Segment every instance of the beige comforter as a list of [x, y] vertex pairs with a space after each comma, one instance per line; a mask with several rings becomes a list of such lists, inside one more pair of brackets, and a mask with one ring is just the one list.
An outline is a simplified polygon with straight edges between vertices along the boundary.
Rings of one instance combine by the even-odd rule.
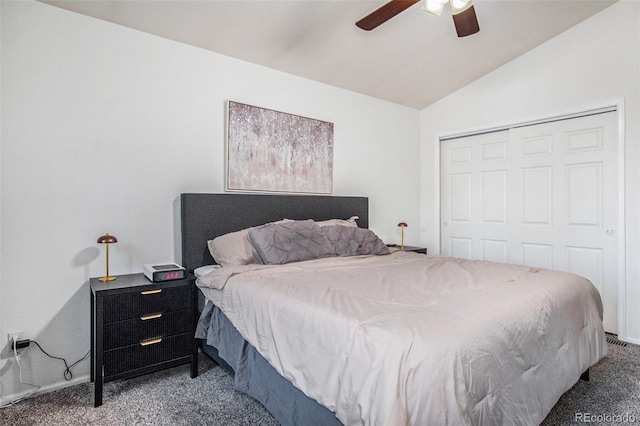
[[589, 281], [572, 274], [527, 267], [399, 252], [389, 255], [323, 259], [276, 266], [259, 265], [221, 268], [197, 280], [206, 297], [217, 304], [239, 331], [277, 371], [307, 395], [334, 412], [340, 421], [348, 425], [373, 425], [540, 424], [562, 394], [576, 383], [580, 374], [608, 352], [602, 324], [602, 304], [598, 292]]

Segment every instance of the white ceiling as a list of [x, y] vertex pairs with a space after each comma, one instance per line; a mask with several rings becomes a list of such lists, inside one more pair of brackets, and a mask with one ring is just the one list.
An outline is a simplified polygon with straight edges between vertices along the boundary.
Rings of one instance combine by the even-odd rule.
[[331, 0], [318, 1], [308, 0], [199, 0], [39, 0], [59, 7], [275, 69], [399, 104], [421, 109], [442, 98], [550, 39], [613, 4], [617, 0], [475, 0], [475, 6], [481, 30], [478, 34], [458, 39], [448, 7], [440, 18], [422, 11], [420, 2], [371, 32], [366, 32], [356, 27], [354, 23], [382, 5], [386, 1], [358, 0], [349, 1]]

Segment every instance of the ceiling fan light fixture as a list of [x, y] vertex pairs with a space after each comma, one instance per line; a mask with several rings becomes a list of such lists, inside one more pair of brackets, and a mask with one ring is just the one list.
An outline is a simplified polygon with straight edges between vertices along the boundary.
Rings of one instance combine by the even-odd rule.
[[424, 10], [435, 15], [440, 16], [444, 7], [444, 5], [450, 0], [425, 0], [424, 6], [421, 8]]
[[456, 15], [461, 13], [473, 6], [473, 0], [450, 0], [450, 4], [452, 15]]
[[[465, 37], [479, 32], [479, 27], [473, 0], [425, 0], [424, 5], [422, 9], [435, 15], [440, 16], [446, 3], [451, 1], [450, 7], [452, 12], [452, 16], [458, 37]], [[372, 30], [422, 0], [390, 0], [368, 15], [356, 22], [356, 26], [364, 30], [368, 31]]]

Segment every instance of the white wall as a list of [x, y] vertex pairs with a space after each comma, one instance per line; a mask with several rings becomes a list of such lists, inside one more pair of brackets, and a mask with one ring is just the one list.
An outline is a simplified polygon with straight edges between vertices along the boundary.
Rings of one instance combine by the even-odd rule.
[[438, 136], [520, 122], [552, 115], [577, 111], [590, 106], [624, 100], [626, 113], [626, 245], [626, 339], [640, 344], [640, 312], [637, 308], [640, 298], [640, 166], [640, 1], [621, 1], [582, 23], [453, 94], [421, 111], [421, 209], [422, 241], [432, 252], [440, 249], [437, 245], [439, 229], [438, 218]]
[[[419, 111], [306, 80], [35, 2], [1, 2], [2, 101], [1, 190], [0, 349], [1, 403], [30, 389], [18, 383], [18, 370], [8, 351], [7, 332], [22, 330], [25, 338], [37, 340], [48, 352], [75, 362], [89, 350], [89, 278], [104, 274], [104, 249], [96, 244], [97, 237], [108, 231], [120, 240], [111, 250], [111, 274], [140, 272], [144, 263], [175, 260], [173, 203], [181, 192], [222, 192], [224, 188], [224, 131], [225, 99], [233, 100], [334, 122], [334, 194], [370, 196], [370, 226], [388, 242], [399, 242], [398, 221], [408, 221], [407, 244], [419, 244]], [[62, 363], [46, 358], [33, 346], [23, 352], [24, 379], [50, 389], [64, 384]], [[89, 362], [85, 361], [73, 370], [77, 380], [88, 380]]]

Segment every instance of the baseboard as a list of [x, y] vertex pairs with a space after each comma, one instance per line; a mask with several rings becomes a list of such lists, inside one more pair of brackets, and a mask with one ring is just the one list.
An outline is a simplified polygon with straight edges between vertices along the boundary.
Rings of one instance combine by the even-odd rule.
[[640, 345], [640, 340], [628, 338], [625, 338], [623, 341], [637, 345]]
[[622, 338], [618, 335], [613, 333], [605, 332], [608, 341], [611, 339], [617, 340], [621, 342], [628, 343], [636, 345], [640, 345], [640, 340], [630, 338], [626, 337]]
[[[90, 375], [88, 374], [73, 379], [69, 381], [65, 381], [43, 386], [36, 392], [31, 397], [47, 393], [61, 389], [90, 381]], [[14, 401], [23, 397], [31, 392], [29, 389], [25, 391], [20, 393], [7, 396], [0, 397], [0, 407], [7, 405]]]

